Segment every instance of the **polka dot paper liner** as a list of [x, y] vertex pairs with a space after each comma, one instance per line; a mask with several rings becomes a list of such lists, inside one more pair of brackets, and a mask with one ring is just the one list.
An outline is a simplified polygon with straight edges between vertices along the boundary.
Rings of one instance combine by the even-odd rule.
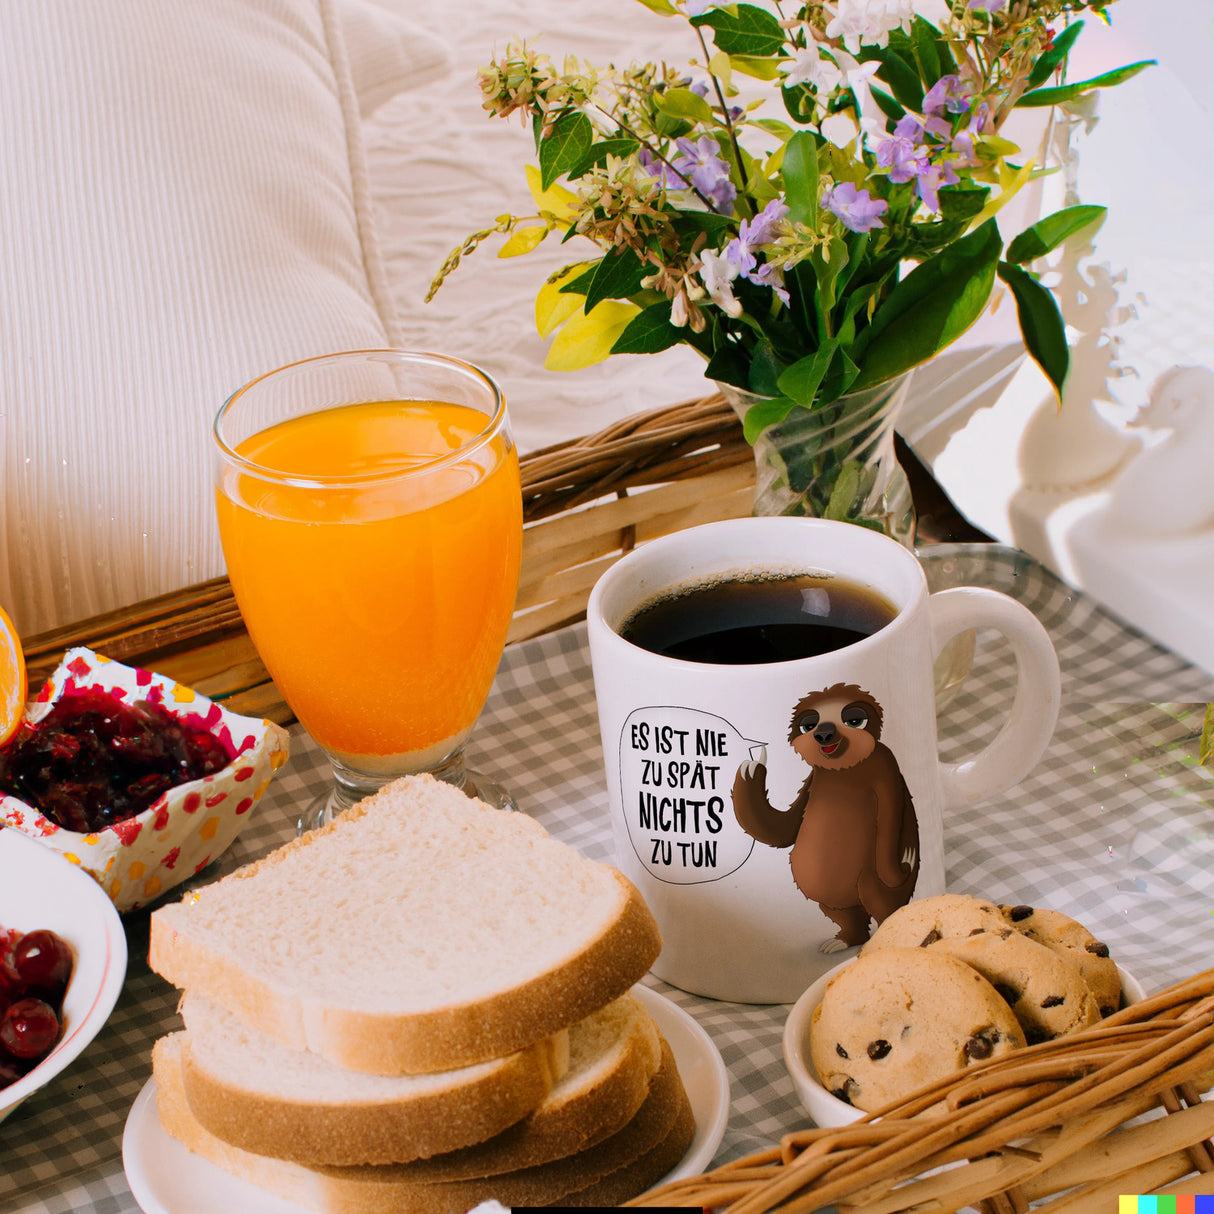
[[42, 842], [94, 876], [120, 911], [133, 910], [148, 903], [204, 868], [234, 841], [288, 753], [288, 733], [273, 722], [241, 716], [165, 676], [121, 664], [82, 647], [70, 649], [25, 713], [33, 721], [67, 690], [96, 689], [128, 701], [147, 700], [160, 704], [187, 725], [213, 733], [234, 757], [225, 769], [169, 789], [141, 813], [92, 833], [80, 833], [59, 826], [36, 809], [11, 796], [0, 796], [0, 822]]

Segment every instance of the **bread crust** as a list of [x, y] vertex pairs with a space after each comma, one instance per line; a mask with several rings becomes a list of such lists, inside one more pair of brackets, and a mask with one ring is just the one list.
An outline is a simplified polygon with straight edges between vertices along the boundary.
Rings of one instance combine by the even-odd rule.
[[[655, 920], [635, 886], [618, 870], [601, 864], [617, 886], [618, 910], [606, 927], [558, 967], [479, 1000], [419, 1011], [379, 1012], [321, 1002], [298, 991], [276, 987], [262, 975], [245, 968], [237, 958], [189, 931], [191, 898], [159, 909], [151, 917], [149, 960], [150, 967], [179, 988], [197, 990], [259, 1030], [294, 1048], [311, 1050], [348, 1069], [380, 1074], [418, 1074], [449, 1070], [513, 1053], [568, 1027], [624, 993], [643, 976], [658, 955], [662, 943]], [[229, 882], [249, 880], [304, 848], [321, 845], [342, 824], [340, 819], [327, 827], [304, 835], [222, 880]], [[365, 815], [375, 802], [375, 796], [345, 812], [342, 817]], [[520, 828], [548, 835], [538, 823], [518, 816]]]
[[178, 1062], [181, 1033], [157, 1041], [153, 1053], [159, 1117], [166, 1131], [196, 1153], [246, 1181], [324, 1214], [458, 1214], [491, 1197], [510, 1205], [572, 1204], [613, 1204], [650, 1186], [681, 1159], [695, 1132], [694, 1116], [669, 1048], [663, 1041], [662, 1064], [640, 1109], [624, 1128], [603, 1142], [574, 1157], [496, 1177], [441, 1183], [414, 1183], [407, 1168], [311, 1168], [241, 1151], [209, 1134], [193, 1116], [183, 1092]]
[[636, 1007], [625, 1038], [615, 1046], [618, 1062], [601, 1082], [581, 1088], [574, 1096], [555, 1105], [549, 1100], [521, 1121], [489, 1140], [454, 1152], [404, 1165], [400, 1173], [420, 1183], [478, 1179], [543, 1164], [581, 1152], [620, 1131], [635, 1115], [647, 1097], [662, 1060], [662, 1042], [650, 1015], [633, 997], [626, 996]]
[[457, 1085], [413, 1094], [406, 1100], [345, 1100], [303, 1102], [235, 1085], [197, 1063], [187, 1030], [180, 1050], [183, 1084], [190, 1110], [201, 1126], [216, 1137], [247, 1152], [308, 1164], [351, 1165], [405, 1162], [461, 1148], [496, 1135], [536, 1109], [548, 1095], [568, 1056], [566, 1035], [541, 1041], [500, 1060], [493, 1068]]

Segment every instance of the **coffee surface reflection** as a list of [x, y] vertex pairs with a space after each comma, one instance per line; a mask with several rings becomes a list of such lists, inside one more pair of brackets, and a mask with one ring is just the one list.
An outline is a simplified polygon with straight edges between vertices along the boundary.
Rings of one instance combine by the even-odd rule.
[[802, 573], [758, 573], [688, 585], [643, 605], [627, 619], [619, 632], [626, 640], [655, 654], [688, 661], [727, 665], [749, 665], [794, 660], [836, 651], [875, 633], [893, 620], [897, 610], [883, 595], [856, 582], [843, 578]]

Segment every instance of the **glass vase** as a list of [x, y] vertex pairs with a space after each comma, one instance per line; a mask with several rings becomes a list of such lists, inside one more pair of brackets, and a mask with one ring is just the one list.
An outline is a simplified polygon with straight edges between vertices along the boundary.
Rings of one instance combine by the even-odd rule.
[[[801, 515], [845, 521], [878, 530], [913, 550], [915, 535], [915, 511], [909, 483], [894, 450], [894, 428], [909, 388], [911, 371], [892, 380], [809, 409], [796, 406], [785, 420], [761, 431], [753, 444], [756, 463], [755, 515]], [[763, 398], [726, 384], [719, 385], [724, 396], [741, 418]]]

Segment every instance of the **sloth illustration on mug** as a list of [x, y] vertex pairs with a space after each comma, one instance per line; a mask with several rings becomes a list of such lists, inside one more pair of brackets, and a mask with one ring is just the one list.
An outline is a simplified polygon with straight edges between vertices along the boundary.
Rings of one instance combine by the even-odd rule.
[[878, 924], [911, 899], [919, 872], [919, 828], [911, 796], [893, 752], [880, 741], [883, 713], [875, 699], [856, 684], [838, 683], [802, 698], [793, 710], [788, 740], [796, 754], [812, 769], [789, 809], [780, 811], [770, 804], [766, 790], [766, 764], [751, 760], [739, 766], [732, 790], [733, 809], [740, 827], [757, 841], [778, 848], [791, 848], [790, 865], [796, 886], [839, 928], [837, 935], [820, 946], [821, 953], [833, 953], [868, 941], [871, 919]]

